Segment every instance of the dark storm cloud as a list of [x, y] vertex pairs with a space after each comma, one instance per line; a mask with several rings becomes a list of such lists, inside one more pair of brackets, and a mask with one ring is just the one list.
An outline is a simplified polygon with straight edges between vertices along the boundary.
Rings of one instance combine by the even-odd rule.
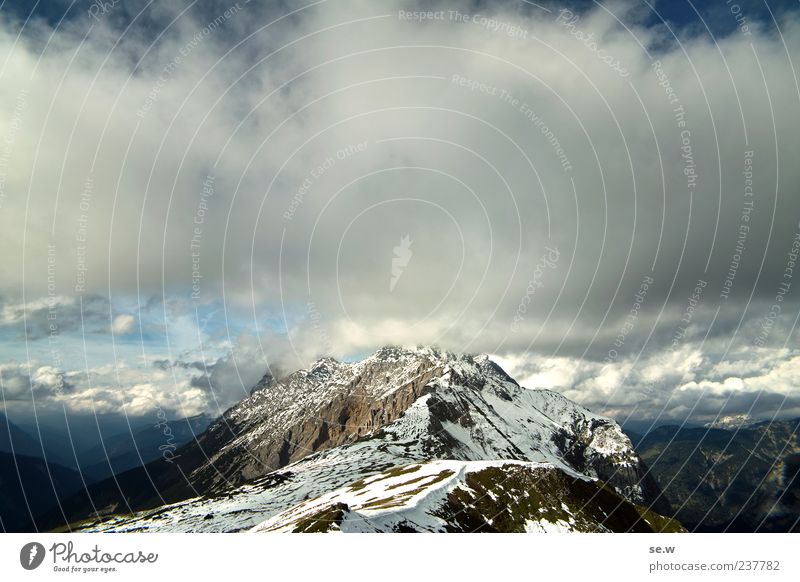
[[80, 333], [82, 329], [89, 333], [103, 332], [108, 333], [114, 326], [108, 299], [98, 295], [88, 295], [79, 300], [73, 296], [62, 296], [54, 295], [23, 303], [4, 298], [0, 300], [0, 328], [11, 332], [19, 339], [33, 341], [46, 337], [54, 330], [58, 333]]

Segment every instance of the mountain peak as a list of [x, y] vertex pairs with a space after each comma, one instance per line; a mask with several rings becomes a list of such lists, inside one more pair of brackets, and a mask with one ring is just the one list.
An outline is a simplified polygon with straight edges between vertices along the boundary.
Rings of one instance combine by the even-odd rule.
[[455, 354], [443, 350], [437, 346], [432, 346], [418, 345], [412, 346], [389, 345], [379, 348], [366, 360], [396, 361], [400, 359], [417, 358], [425, 357], [438, 360], [445, 360], [455, 356]]
[[316, 361], [308, 370], [308, 374], [323, 378], [329, 377], [337, 372], [341, 365], [337, 360], [331, 357], [323, 357]]

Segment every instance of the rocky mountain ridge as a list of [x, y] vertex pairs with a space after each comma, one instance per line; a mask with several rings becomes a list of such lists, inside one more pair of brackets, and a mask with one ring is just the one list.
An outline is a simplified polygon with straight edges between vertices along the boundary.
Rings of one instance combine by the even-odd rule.
[[[194, 443], [179, 451], [183, 461], [180, 468], [194, 495], [136, 508], [113, 502], [104, 506], [103, 515], [82, 522], [78, 528], [94, 531], [232, 531], [273, 528], [272, 519], [303, 504], [383, 472], [404, 471], [403, 467], [430, 467], [442, 462], [455, 462], [461, 469], [451, 470], [449, 492], [462, 488], [466, 481], [490, 474], [505, 473], [515, 482], [525, 483], [535, 475], [562, 483], [595, 483], [598, 490], [585, 499], [587, 514], [571, 512], [558, 518], [569, 527], [571, 515], [576, 529], [619, 529], [627, 520], [606, 524], [596, 516], [617, 514], [614, 507], [624, 507], [641, 517], [637, 525], [648, 530], [679, 525], [641, 516], [669, 510], [629, 440], [613, 420], [594, 414], [553, 391], [522, 388], [488, 357], [454, 354], [433, 348], [404, 348], [388, 347], [357, 363], [341, 363], [327, 357], [262, 389], [230, 409]], [[438, 507], [436, 516], [419, 517], [418, 521], [383, 519], [375, 531], [414, 529], [440, 531], [459, 530], [447, 521], [446, 510]], [[414, 513], [416, 495], [428, 496], [428, 487], [421, 481], [411, 490], [417, 493], [383, 504]], [[515, 519], [516, 532], [552, 523], [528, 514], [529, 519]], [[489, 492], [499, 499], [499, 489]]]

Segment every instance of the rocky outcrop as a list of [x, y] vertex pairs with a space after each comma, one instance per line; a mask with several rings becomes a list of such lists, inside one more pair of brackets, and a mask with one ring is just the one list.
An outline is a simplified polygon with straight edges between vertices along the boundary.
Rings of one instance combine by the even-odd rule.
[[[424, 356], [411, 371], [414, 376], [403, 378], [389, 390], [380, 381], [397, 377], [398, 367], [407, 373], [406, 362], [380, 360], [378, 365], [364, 367], [354, 373], [347, 366], [330, 359], [319, 360], [309, 371], [302, 371], [245, 400], [224, 415], [209, 432], [232, 436], [209, 460], [191, 473], [192, 479], [201, 490], [211, 493], [238, 485], [290, 464], [316, 452], [354, 442], [399, 418], [422, 393], [429, 381], [442, 371], [441, 365]], [[303, 409], [279, 422], [274, 422], [275, 412], [287, 399], [287, 393], [304, 393], [311, 394], [319, 393], [323, 398], [318, 401], [314, 399]]]

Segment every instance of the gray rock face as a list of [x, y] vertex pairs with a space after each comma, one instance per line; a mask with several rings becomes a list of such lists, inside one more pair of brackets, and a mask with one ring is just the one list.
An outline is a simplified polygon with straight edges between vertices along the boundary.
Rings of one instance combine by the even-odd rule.
[[210, 427], [204, 438], [218, 443], [217, 450], [201, 465], [191, 472], [191, 479], [198, 489], [210, 493], [227, 489], [258, 477], [322, 450], [354, 442], [373, 431], [394, 421], [420, 396], [424, 387], [442, 368], [441, 351], [427, 350], [412, 353], [392, 348], [384, 348], [366, 360], [355, 364], [340, 363], [331, 358], [320, 359], [309, 370], [300, 370], [241, 401]]

